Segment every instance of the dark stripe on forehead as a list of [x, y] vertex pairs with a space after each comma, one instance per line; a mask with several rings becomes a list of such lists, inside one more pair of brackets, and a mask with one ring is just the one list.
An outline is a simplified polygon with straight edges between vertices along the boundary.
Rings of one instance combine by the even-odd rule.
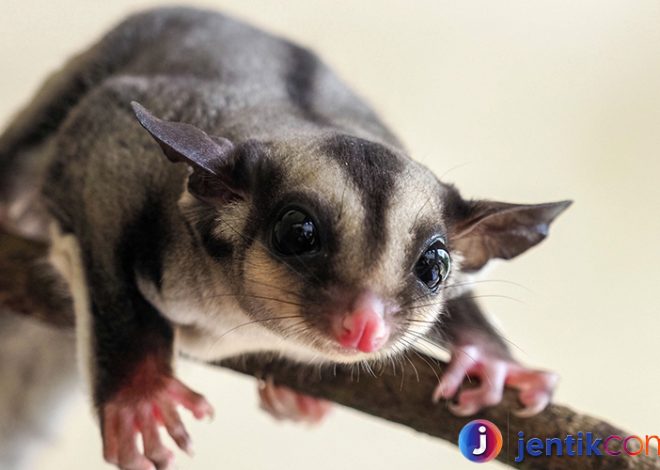
[[290, 45], [288, 67], [285, 79], [286, 90], [290, 100], [300, 111], [304, 118], [317, 123], [322, 123], [327, 120], [316, 111], [314, 104], [315, 84], [320, 65], [318, 60], [313, 53], [306, 49], [296, 45]]
[[322, 147], [323, 152], [338, 162], [340, 166], [353, 183], [361, 198], [365, 211], [366, 247], [376, 249], [387, 240], [387, 211], [395, 185], [395, 176], [403, 170], [403, 162], [398, 156], [382, 145], [352, 136], [342, 135], [336, 135], [326, 140]]

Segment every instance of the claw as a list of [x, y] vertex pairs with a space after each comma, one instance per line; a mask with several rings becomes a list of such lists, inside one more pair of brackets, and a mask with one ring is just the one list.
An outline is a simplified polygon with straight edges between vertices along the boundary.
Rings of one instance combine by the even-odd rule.
[[519, 410], [514, 411], [515, 415], [521, 417], [531, 417], [543, 411], [549, 404], [551, 400], [553, 392], [557, 384], [559, 379], [558, 375], [551, 372], [541, 371], [533, 371], [523, 369], [513, 372], [507, 380], [507, 385], [520, 390], [519, 400], [524, 407]]
[[192, 443], [189, 435], [184, 425], [178, 412], [175, 407], [166, 406], [164, 407], [159, 407], [160, 416], [167, 432], [179, 448], [189, 455], [193, 456], [192, 447]]
[[480, 410], [480, 406], [476, 403], [470, 404], [457, 404], [449, 403], [447, 406], [451, 412], [455, 415], [459, 417], [466, 417], [471, 416], [475, 414]]

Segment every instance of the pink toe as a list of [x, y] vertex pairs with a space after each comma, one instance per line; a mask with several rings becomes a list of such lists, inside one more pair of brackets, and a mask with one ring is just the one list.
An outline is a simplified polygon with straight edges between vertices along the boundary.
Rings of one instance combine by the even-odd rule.
[[196, 419], [201, 419], [208, 416], [208, 417], [213, 418], [214, 411], [213, 408], [207, 400], [200, 394], [194, 391], [175, 378], [170, 378], [166, 389], [173, 399], [175, 401], [191, 412]]

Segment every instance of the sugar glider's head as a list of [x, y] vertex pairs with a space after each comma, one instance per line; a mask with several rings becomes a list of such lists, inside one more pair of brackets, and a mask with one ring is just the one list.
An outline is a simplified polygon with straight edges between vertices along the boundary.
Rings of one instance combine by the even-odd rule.
[[239, 303], [258, 323], [319, 357], [341, 362], [354, 362], [398, 352], [419, 341], [437, 322], [447, 298], [458, 293], [466, 275], [481, 269], [491, 258], [512, 258], [541, 241], [547, 234], [549, 223], [568, 206], [569, 202], [529, 205], [464, 200], [453, 187], [439, 182], [433, 174], [396, 149], [353, 136], [331, 133], [273, 141], [231, 142], [223, 138], [211, 137], [191, 125], [158, 120], [142, 107], [134, 103], [135, 114], [171, 160], [186, 162], [192, 169], [187, 185], [199, 216], [195, 226], [205, 251], [218, 262], [218, 269], [229, 270]]

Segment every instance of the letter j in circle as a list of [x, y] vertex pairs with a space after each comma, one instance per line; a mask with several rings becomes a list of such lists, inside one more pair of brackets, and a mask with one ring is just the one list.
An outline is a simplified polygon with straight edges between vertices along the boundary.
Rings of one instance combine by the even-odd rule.
[[459, 448], [462, 454], [469, 460], [476, 463], [482, 463], [490, 461], [496, 458], [500, 453], [503, 443], [502, 434], [496, 425], [491, 422], [486, 420], [478, 419], [470, 422], [463, 427], [459, 434]]

